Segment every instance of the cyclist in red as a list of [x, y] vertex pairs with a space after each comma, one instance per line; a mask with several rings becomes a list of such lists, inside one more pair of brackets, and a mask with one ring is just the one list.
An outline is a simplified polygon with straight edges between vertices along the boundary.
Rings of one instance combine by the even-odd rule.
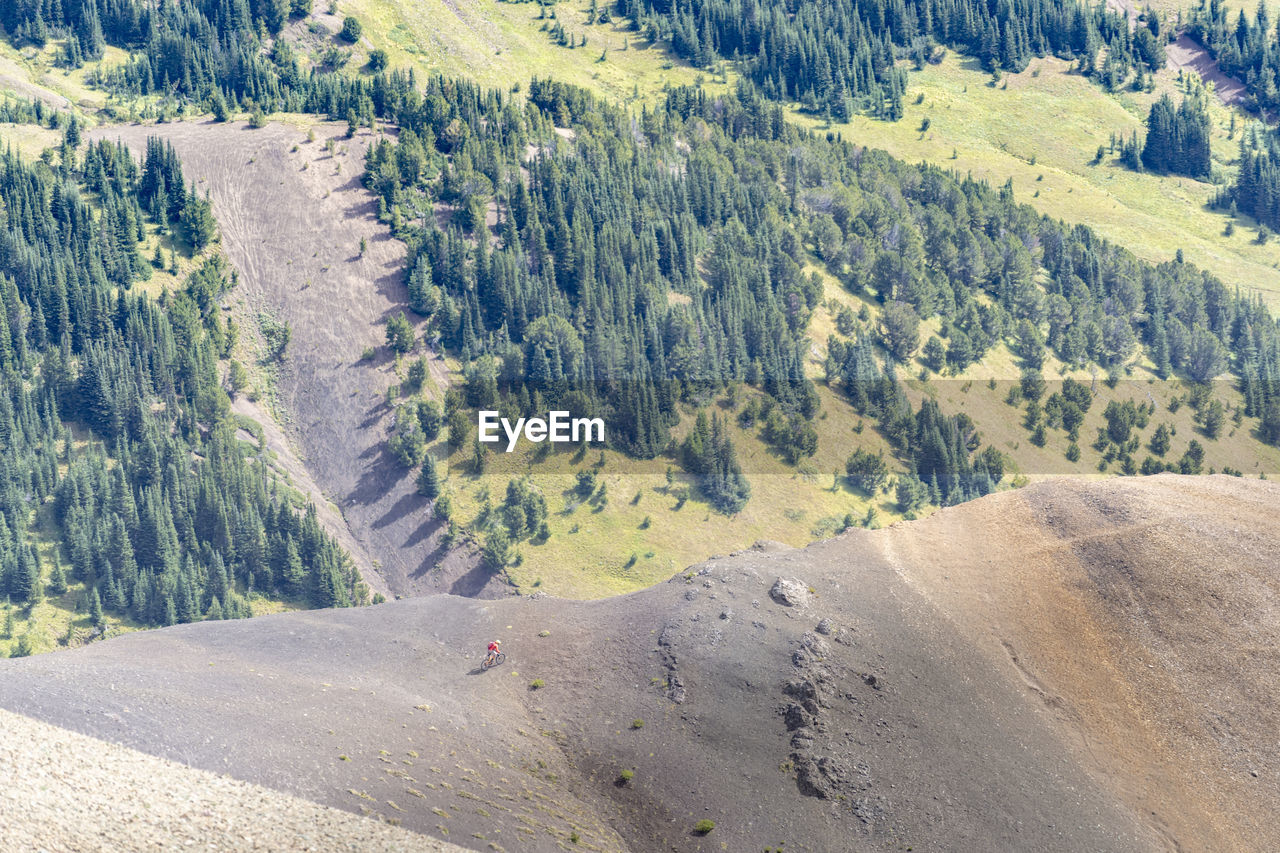
[[488, 646], [487, 653], [490, 658], [494, 658], [500, 651], [501, 640], [493, 640]]

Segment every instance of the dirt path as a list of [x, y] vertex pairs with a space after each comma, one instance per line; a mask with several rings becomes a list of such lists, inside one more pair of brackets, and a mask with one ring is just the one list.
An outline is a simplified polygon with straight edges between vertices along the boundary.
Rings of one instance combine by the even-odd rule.
[[[412, 474], [395, 460], [384, 444], [394, 413], [386, 401], [386, 387], [399, 381], [383, 346], [385, 320], [407, 308], [403, 275], [405, 248], [376, 218], [374, 199], [361, 185], [364, 147], [375, 137], [367, 131], [347, 140], [344, 124], [317, 124], [313, 143], [301, 128], [275, 123], [254, 131], [242, 123], [205, 122], [101, 128], [92, 135], [122, 139], [137, 152], [153, 134], [169, 139], [182, 159], [185, 173], [200, 192], [210, 192], [227, 255], [240, 274], [240, 286], [230, 295], [248, 332], [263, 311], [291, 326], [292, 339], [278, 379], [280, 431], [268, 430], [268, 441], [286, 469], [297, 475], [299, 461], [313, 482], [297, 478], [302, 491], [327, 497], [337, 510], [321, 513], [326, 525], [347, 547], [371, 585], [402, 596], [435, 592], [488, 596], [505, 594], [506, 588], [478, 569], [474, 557], [440, 548], [441, 525], [432, 518], [427, 501], [416, 494]], [[448, 384], [442, 362], [432, 356], [430, 368], [438, 387]], [[378, 352], [374, 359], [361, 358], [367, 347]]]

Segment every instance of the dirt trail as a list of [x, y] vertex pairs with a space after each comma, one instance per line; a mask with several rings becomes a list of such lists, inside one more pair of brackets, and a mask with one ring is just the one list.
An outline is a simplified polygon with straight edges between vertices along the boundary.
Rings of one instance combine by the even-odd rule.
[[[432, 518], [427, 501], [416, 494], [412, 474], [396, 461], [384, 444], [394, 413], [386, 401], [386, 388], [398, 380], [383, 345], [386, 318], [407, 310], [403, 273], [405, 249], [376, 218], [376, 204], [361, 184], [364, 148], [375, 137], [367, 130], [347, 140], [344, 124], [316, 124], [314, 142], [307, 142], [305, 129], [274, 123], [255, 131], [243, 123], [200, 122], [102, 128], [93, 136], [121, 139], [140, 153], [150, 135], [171, 141], [197, 191], [210, 193], [227, 255], [240, 274], [240, 286], [232, 294], [244, 329], [252, 329], [260, 311], [289, 323], [293, 336], [278, 379], [280, 431], [267, 429], [269, 444], [306, 494], [325, 496], [337, 509], [321, 512], [327, 527], [343, 542], [372, 586], [402, 595], [436, 592], [486, 596], [505, 594], [506, 588], [463, 552], [448, 553], [439, 546], [441, 525]], [[430, 370], [439, 388], [448, 384], [442, 361], [431, 354]], [[369, 361], [361, 357], [367, 347], [379, 353]]]
[[[1254, 851], [1280, 847], [1279, 711], [1273, 701], [1280, 684], [1280, 549], [1274, 512], [1280, 488], [1254, 479], [1164, 476], [1091, 482], [1060, 480], [990, 497], [881, 531], [857, 531], [802, 549], [757, 548], [697, 564], [664, 584], [617, 599], [575, 603], [542, 596], [489, 602], [434, 596], [352, 610], [292, 613], [230, 623], [201, 623], [130, 635], [70, 652], [0, 662], [0, 707], [356, 812], [367, 810], [429, 835], [494, 843], [507, 850], [712, 851], [774, 848], [819, 850]], [[485, 640], [502, 637], [509, 662], [485, 674], [476, 665]], [[717, 824], [707, 837], [692, 830], [703, 817]]]

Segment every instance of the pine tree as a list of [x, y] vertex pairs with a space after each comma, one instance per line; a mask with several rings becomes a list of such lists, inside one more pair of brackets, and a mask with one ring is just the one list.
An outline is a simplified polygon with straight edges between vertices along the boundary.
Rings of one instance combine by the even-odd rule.
[[286, 591], [292, 594], [298, 594], [303, 589], [306, 573], [299, 553], [293, 539], [289, 538], [285, 545], [285, 555], [280, 577]]
[[213, 216], [211, 203], [207, 197], [203, 198], [192, 192], [187, 195], [181, 211], [181, 218], [185, 236], [197, 253], [202, 250], [216, 237], [216, 223]]
[[398, 315], [387, 320], [385, 333], [386, 343], [389, 349], [398, 354], [406, 354], [414, 345], [414, 331], [402, 311]]
[[40, 596], [40, 575], [38, 559], [31, 549], [20, 545], [16, 549], [16, 568], [11, 578], [9, 593], [14, 600], [30, 604], [36, 602]]
[[97, 587], [93, 587], [90, 593], [89, 600], [89, 619], [91, 624], [99, 628], [103, 627], [105, 623], [105, 619], [100, 596]]
[[417, 478], [416, 484], [418, 493], [426, 498], [434, 500], [440, 495], [441, 481], [433, 457], [428, 455], [424, 462]]
[[55, 560], [50, 576], [47, 587], [49, 595], [54, 596], [60, 596], [66, 593], [68, 588], [64, 574], [60, 563]]
[[482, 551], [482, 558], [485, 566], [494, 572], [500, 571], [510, 563], [512, 556], [510, 535], [504, 526], [496, 525], [487, 533]]

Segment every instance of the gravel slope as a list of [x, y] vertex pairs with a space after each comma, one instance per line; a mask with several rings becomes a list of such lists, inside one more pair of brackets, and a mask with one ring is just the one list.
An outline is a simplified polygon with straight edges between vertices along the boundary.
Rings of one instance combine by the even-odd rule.
[[[1100, 484], [1066, 480], [945, 510], [916, 525], [895, 527], [880, 539], [887, 556], [907, 582], [927, 596], [972, 643], [1007, 668], [1078, 741], [1083, 762], [1111, 784], [1118, 797], [1149, 819], [1172, 847], [1187, 850], [1255, 850], [1280, 848], [1280, 829], [1271, 817], [1280, 812], [1280, 711], [1273, 698], [1280, 689], [1280, 527], [1276, 518], [1280, 489], [1269, 482], [1222, 477], [1123, 478]], [[983, 530], [982, 545], [974, 546], [973, 530]]]
[[[137, 633], [69, 652], [0, 662], [0, 707], [337, 807], [399, 819], [405, 828], [466, 844], [507, 850], [690, 851], [813, 850], [1253, 851], [1280, 847], [1276, 689], [1280, 685], [1280, 567], [1275, 514], [1280, 488], [1257, 480], [1163, 477], [1044, 483], [945, 510], [923, 521], [849, 534], [799, 550], [769, 545], [706, 561], [649, 590], [593, 603], [535, 597], [487, 602], [439, 595], [355, 610], [298, 613]], [[502, 637], [509, 662], [484, 674], [475, 666], [483, 644]], [[693, 829], [705, 817], [717, 824], [705, 837]]]
[[253, 785], [111, 744], [0, 710], [0, 766], [5, 767], [5, 782], [0, 787], [0, 849], [11, 851], [84, 851], [88, 850], [155, 851], [176, 849], [219, 851], [366, 851], [370, 853], [454, 853], [464, 848]]
[[[240, 285], [228, 295], [243, 330], [253, 331], [260, 310], [288, 323], [293, 335], [278, 377], [280, 430], [272, 428], [268, 408], [239, 400], [236, 410], [267, 422], [266, 439], [297, 486], [320, 506], [320, 520], [348, 550], [372, 588], [403, 596], [439, 592], [485, 597], [506, 595], [511, 590], [462, 548], [448, 553], [440, 544], [442, 525], [430, 515], [429, 502], [416, 493], [413, 475], [392, 456], [385, 443], [395, 413], [386, 403], [386, 387], [399, 382], [384, 344], [386, 319], [408, 309], [404, 278], [405, 248], [376, 217], [375, 198], [361, 185], [364, 149], [375, 137], [367, 130], [348, 140], [344, 124], [316, 123], [314, 141], [308, 142], [306, 129], [274, 122], [255, 130], [245, 123], [204, 121], [103, 127], [91, 130], [90, 138], [120, 139], [140, 156], [150, 136], [170, 141], [182, 160], [185, 176], [197, 191], [209, 193], [220, 228], [223, 249], [240, 275]], [[430, 373], [442, 394], [448, 382], [441, 359], [428, 352]], [[361, 358], [366, 347], [377, 352], [373, 360]]]

